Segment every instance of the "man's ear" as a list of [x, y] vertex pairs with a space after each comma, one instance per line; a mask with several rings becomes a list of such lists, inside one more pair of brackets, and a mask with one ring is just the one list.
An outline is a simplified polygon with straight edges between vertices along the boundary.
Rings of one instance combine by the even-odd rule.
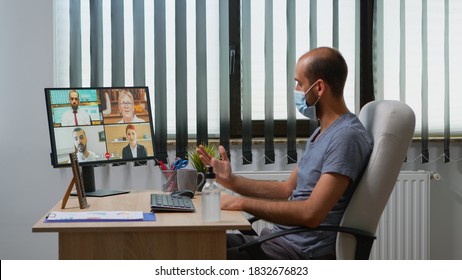
[[320, 79], [319, 79], [316, 86], [315, 86], [317, 93], [317, 94], [319, 97], [322, 96], [327, 89], [327, 85], [324, 80]]

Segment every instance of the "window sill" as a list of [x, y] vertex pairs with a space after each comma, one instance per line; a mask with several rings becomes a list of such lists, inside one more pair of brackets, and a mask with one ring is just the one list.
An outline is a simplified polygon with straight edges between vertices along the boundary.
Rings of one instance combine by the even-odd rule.
[[[265, 139], [263, 138], [252, 138], [252, 145], [265, 145]], [[284, 138], [274, 138], [274, 144], [287, 144], [287, 138]], [[432, 142], [436, 143], [444, 141], [444, 137], [430, 137], [428, 142]], [[243, 143], [242, 139], [230, 139], [230, 145], [240, 145]], [[458, 143], [462, 142], [462, 136], [451, 137], [450, 142]], [[308, 139], [303, 137], [296, 139], [296, 144], [305, 144]], [[219, 139], [214, 138], [209, 140], [209, 144], [213, 144], [217, 146], [220, 144]], [[418, 143], [422, 142], [421, 137], [414, 137], [412, 140], [413, 143]], [[177, 141], [173, 140], [168, 140], [167, 143], [168, 146], [175, 146]], [[189, 139], [188, 142], [189, 146], [196, 145], [196, 139]]]
[[[252, 144], [255, 145], [264, 145], [265, 143], [265, 139], [263, 138], [253, 138], [252, 140]], [[287, 142], [287, 138], [275, 138], [274, 140], [274, 144], [286, 144]], [[242, 139], [230, 139], [230, 144], [233, 145], [240, 145], [243, 143]], [[296, 140], [296, 144], [305, 144], [308, 139], [309, 138], [297, 138]], [[217, 146], [221, 143], [220, 142], [219, 139], [209, 139], [209, 144], [213, 144]], [[189, 139], [187, 143], [191, 146], [196, 145], [196, 139]], [[167, 143], [168, 146], [174, 146], [176, 145], [176, 141], [174, 140], [168, 140]]]
[[[442, 142], [444, 141], [444, 137], [434, 136], [430, 136], [428, 140], [430, 142]], [[462, 137], [460, 136], [454, 136], [450, 138], [450, 142], [462, 142]], [[422, 142], [422, 138], [420, 137], [413, 137], [412, 141], [413, 143], [417, 143]]]

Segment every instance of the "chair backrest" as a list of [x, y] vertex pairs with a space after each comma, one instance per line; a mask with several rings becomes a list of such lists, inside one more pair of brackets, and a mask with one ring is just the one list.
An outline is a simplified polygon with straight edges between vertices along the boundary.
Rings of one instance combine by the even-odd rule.
[[[385, 100], [383, 101], [374, 101], [367, 104], [360, 111], [359, 118], [374, 140], [374, 147], [368, 164], [339, 225], [358, 229], [375, 234], [380, 218], [394, 187], [414, 132], [415, 124], [415, 114], [409, 106], [399, 101]], [[355, 237], [346, 233], [338, 233], [336, 247], [337, 259], [354, 259], [356, 243]]]

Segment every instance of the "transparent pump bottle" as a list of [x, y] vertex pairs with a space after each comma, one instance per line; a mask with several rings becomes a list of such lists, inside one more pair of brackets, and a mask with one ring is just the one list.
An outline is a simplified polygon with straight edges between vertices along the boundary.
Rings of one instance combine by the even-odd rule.
[[220, 190], [215, 180], [215, 175], [212, 167], [208, 167], [205, 174], [206, 182], [202, 190], [202, 195], [201, 193], [202, 201], [202, 215], [203, 221], [210, 222], [215, 222], [220, 220], [221, 207], [220, 202]]

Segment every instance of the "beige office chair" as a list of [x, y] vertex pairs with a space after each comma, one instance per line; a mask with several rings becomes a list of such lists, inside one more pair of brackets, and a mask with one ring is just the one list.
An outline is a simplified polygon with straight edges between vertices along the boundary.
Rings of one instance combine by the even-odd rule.
[[321, 226], [315, 229], [301, 228], [278, 232], [260, 237], [244, 245], [239, 249], [243, 250], [275, 237], [307, 230], [324, 231], [334, 231], [338, 232], [336, 244], [336, 259], [369, 259], [370, 253], [379, 221], [385, 207], [396, 182], [402, 164], [406, 156], [407, 151], [414, 132], [415, 124], [415, 115], [411, 108], [403, 102], [391, 101], [374, 101], [365, 105], [360, 112], [359, 118], [374, 140], [374, 146], [368, 163], [360, 180], [356, 182], [357, 186], [339, 226]]

